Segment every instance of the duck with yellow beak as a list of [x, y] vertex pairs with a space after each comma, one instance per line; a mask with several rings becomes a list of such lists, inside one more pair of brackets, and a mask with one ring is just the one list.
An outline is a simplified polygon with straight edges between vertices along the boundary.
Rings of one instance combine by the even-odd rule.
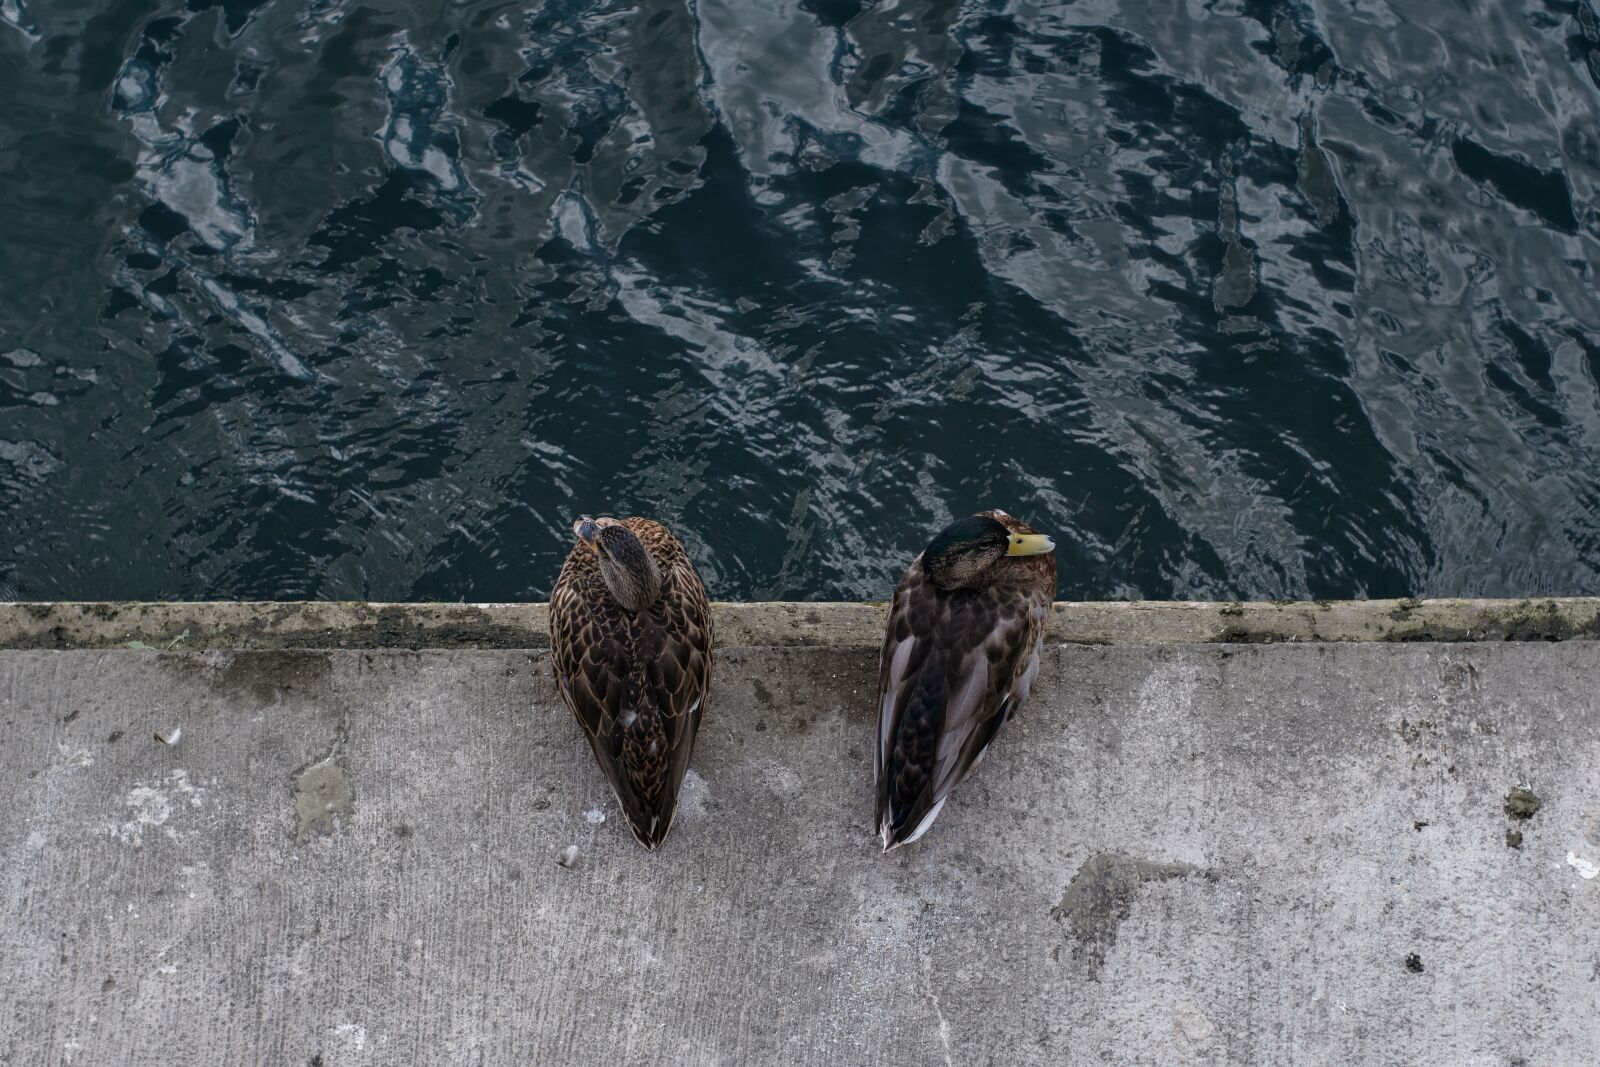
[[1005, 722], [1025, 700], [1039, 667], [1045, 623], [1057, 587], [1053, 540], [1003, 511], [990, 510], [952, 523], [939, 533], [913, 562], [895, 591], [880, 660], [878, 738], [875, 754], [876, 825], [885, 851], [916, 840], [933, 824], [954, 786], [973, 771]]

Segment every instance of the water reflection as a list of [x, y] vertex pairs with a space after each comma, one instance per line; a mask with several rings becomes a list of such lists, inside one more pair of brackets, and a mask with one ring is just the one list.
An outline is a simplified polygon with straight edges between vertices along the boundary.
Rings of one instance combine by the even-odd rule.
[[0, 5], [0, 139], [0, 277], [0, 596], [516, 598], [545, 595], [579, 511], [652, 513], [679, 528], [721, 598], [878, 598], [934, 526], [996, 503], [1059, 533], [1063, 597], [1252, 597], [1600, 593], [1600, 301], [1595, 295], [1600, 29], [1588, 0], [1520, 9], [1479, 3], [1470, 14], [1419, 2], [1073, 4], [736, 0], [400, 5], [142, 0], [79, 13], [9, 0]]

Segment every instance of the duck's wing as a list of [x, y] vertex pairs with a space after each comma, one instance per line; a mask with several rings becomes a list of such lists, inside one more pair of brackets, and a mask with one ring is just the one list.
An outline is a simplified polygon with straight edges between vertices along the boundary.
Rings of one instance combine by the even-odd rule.
[[[629, 635], [631, 619], [606, 593], [586, 548], [578, 546], [569, 557], [551, 594], [550, 621], [553, 666], [558, 689], [564, 702], [574, 714], [600, 757], [629, 701]], [[613, 770], [602, 757], [601, 762], [610, 778]]]
[[661, 723], [661, 738], [665, 747], [659, 769], [652, 767], [651, 775], [659, 775], [660, 786], [651, 815], [654, 821], [651, 835], [657, 844], [670, 830], [681, 785], [689, 766], [699, 725], [709, 696], [714, 657], [714, 637], [705, 589], [688, 558], [680, 553], [667, 570], [662, 596], [653, 615], [659, 621], [659, 640], [647, 664], [646, 682]]
[[1029, 667], [1038, 644], [1044, 612], [1024, 590], [1014, 585], [950, 594], [939, 591], [925, 575], [918, 558], [896, 590], [880, 660], [879, 729], [875, 754], [876, 823], [886, 849], [917, 839], [932, 823], [949, 793], [982, 756], [1031, 683]]

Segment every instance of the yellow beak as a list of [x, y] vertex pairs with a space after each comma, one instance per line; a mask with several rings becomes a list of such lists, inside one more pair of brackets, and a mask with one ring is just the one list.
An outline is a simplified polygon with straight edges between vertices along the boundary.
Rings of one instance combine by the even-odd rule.
[[1049, 536], [1042, 534], [1012, 534], [1009, 539], [1007, 556], [1028, 556], [1052, 552], [1056, 544]]

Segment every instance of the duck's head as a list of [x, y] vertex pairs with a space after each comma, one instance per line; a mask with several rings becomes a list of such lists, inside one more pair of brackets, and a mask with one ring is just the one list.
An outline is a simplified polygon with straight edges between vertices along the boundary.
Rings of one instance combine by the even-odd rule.
[[943, 529], [926, 548], [922, 557], [924, 567], [935, 584], [946, 591], [983, 586], [992, 581], [998, 568], [1005, 565], [1009, 559], [1051, 552], [1055, 546], [1052, 538], [1043, 534], [1014, 532], [1003, 523], [986, 515], [976, 515], [957, 520]]
[[585, 516], [574, 522], [573, 530], [578, 539], [596, 553], [601, 576], [610, 594], [623, 608], [636, 615], [646, 611], [661, 594], [661, 575], [654, 558], [635, 534], [623, 523], [610, 517], [592, 518]]

